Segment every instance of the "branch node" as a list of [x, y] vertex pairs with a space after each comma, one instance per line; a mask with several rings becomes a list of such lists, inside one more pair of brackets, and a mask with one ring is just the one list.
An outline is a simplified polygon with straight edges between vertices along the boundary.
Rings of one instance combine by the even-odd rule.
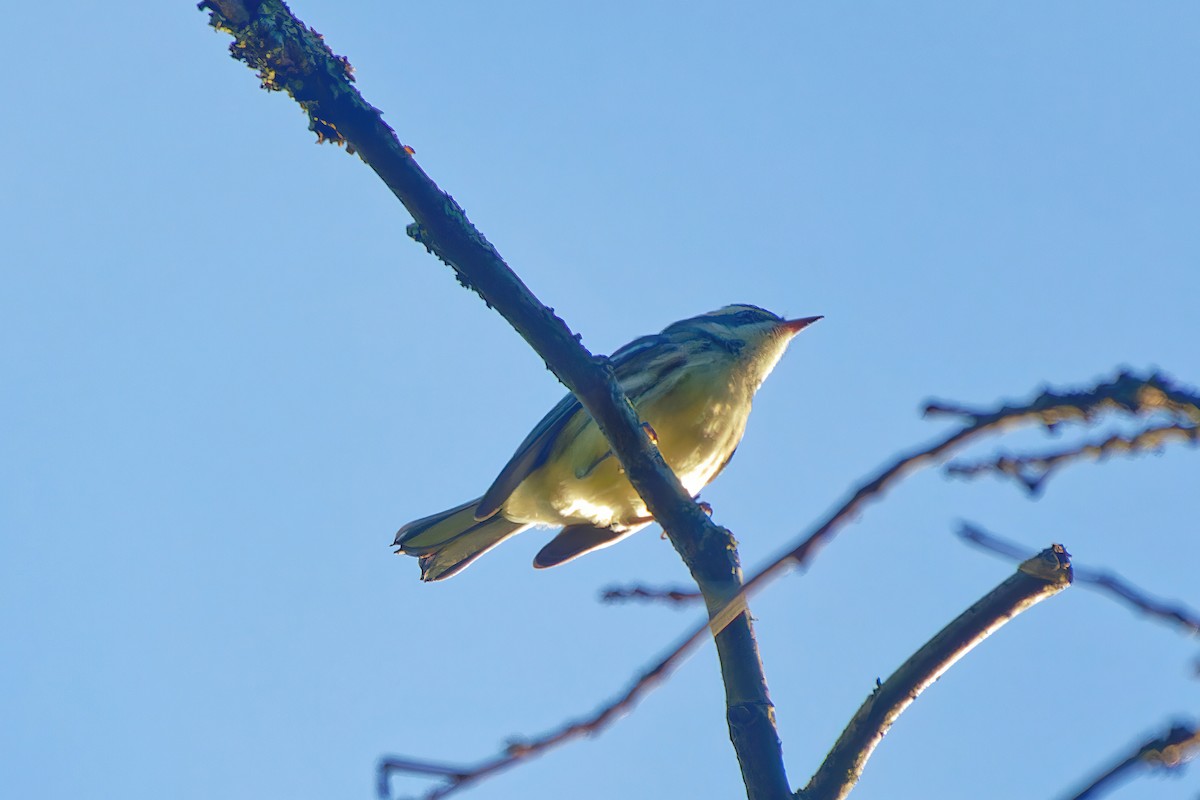
[[1049, 583], [1062, 582], [1069, 585], [1073, 580], [1073, 572], [1070, 555], [1062, 544], [1054, 544], [1053, 545], [1021, 563], [1018, 569], [1022, 572]]

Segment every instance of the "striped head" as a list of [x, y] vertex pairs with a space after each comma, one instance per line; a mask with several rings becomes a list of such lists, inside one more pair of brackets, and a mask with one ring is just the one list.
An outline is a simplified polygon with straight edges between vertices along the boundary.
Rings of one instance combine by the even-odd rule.
[[673, 323], [662, 332], [663, 336], [676, 341], [699, 340], [729, 352], [734, 356], [742, 376], [750, 380], [755, 390], [769, 374], [782, 356], [790, 341], [797, 333], [823, 317], [817, 316], [788, 320], [757, 306], [746, 304], [733, 304], [708, 313]]

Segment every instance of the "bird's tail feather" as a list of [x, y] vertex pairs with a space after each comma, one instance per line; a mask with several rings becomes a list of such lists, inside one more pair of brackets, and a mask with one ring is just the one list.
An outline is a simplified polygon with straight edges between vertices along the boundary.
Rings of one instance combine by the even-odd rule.
[[399, 547], [398, 552], [418, 557], [423, 581], [435, 581], [453, 576], [502, 541], [530, 527], [527, 523], [514, 522], [497, 515], [485, 520], [476, 520], [475, 512], [481, 497], [451, 509], [407, 524], [397, 532], [394, 545]]

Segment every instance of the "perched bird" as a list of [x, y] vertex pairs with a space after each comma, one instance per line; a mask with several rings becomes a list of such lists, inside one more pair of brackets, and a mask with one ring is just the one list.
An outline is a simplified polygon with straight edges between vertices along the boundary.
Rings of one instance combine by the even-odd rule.
[[[408, 523], [396, 533], [397, 552], [419, 557], [422, 580], [433, 581], [453, 576], [502, 541], [534, 525], [563, 526], [562, 531], [535, 556], [535, 568], [556, 566], [589, 551], [617, 542], [653, 521], [594, 421], [573, 395], [567, 395], [532, 430], [483, 496], [446, 511]], [[641, 337], [620, 348], [610, 358], [616, 376], [670, 466], [691, 495], [695, 496], [727, 465], [743, 436], [754, 394], [781, 357], [793, 336], [822, 317], [787, 320], [754, 305], [731, 305], [712, 312], [673, 323], [659, 334]]]

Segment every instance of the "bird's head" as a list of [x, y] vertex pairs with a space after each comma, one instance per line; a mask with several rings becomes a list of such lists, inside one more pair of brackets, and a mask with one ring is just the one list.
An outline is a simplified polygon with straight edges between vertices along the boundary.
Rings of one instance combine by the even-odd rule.
[[814, 316], [788, 320], [757, 306], [746, 304], [733, 304], [711, 312], [674, 323], [662, 332], [666, 336], [704, 340], [733, 354], [739, 369], [745, 377], [752, 380], [754, 390], [762, 383], [782, 356], [792, 338], [803, 329], [823, 318]]

